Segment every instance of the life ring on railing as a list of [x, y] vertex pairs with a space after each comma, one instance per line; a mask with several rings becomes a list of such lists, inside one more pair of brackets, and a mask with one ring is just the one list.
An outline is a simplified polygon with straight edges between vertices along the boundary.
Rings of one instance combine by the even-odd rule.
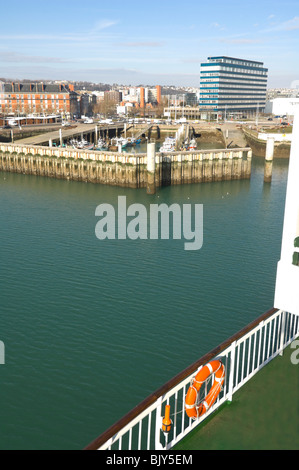
[[[187, 415], [191, 418], [198, 418], [208, 411], [208, 410], [215, 402], [221, 390], [225, 376], [225, 368], [223, 364], [220, 360], [213, 360], [202, 367], [192, 380], [185, 399], [185, 408]], [[198, 404], [197, 397], [199, 397], [199, 392], [202, 385], [214, 373], [214, 379], [209, 393]]]

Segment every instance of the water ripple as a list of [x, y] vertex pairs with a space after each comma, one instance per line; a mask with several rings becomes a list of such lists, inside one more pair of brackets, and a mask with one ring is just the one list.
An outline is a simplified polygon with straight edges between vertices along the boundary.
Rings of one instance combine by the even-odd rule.
[[150, 202], [191, 202], [204, 204], [204, 245], [198, 252], [184, 252], [183, 241], [147, 240], [98, 241], [94, 235], [96, 206], [102, 202], [117, 201], [118, 194], [127, 195], [129, 201], [150, 204], [144, 191], [81, 184], [7, 173], [5, 184], [0, 184], [1, 212], [0, 254], [1, 272], [1, 339], [6, 345], [6, 365], [1, 368], [1, 420], [3, 424], [0, 449], [81, 448], [159, 386], [272, 306], [276, 265], [279, 258], [287, 168], [287, 162], [275, 162], [271, 187], [263, 187], [263, 167], [254, 160], [252, 181], [223, 182], [201, 185], [187, 185], [161, 189]]

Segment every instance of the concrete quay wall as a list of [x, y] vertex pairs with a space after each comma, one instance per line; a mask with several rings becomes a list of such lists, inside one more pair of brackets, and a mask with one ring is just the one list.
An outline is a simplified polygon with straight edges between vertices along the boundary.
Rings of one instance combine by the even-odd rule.
[[[252, 149], [255, 156], [262, 157], [264, 158], [266, 155], [266, 143], [267, 145], [266, 139], [267, 133], [263, 139], [260, 138], [261, 134], [258, 134], [246, 129], [243, 129], [245, 138], [248, 144]], [[290, 158], [290, 151], [291, 145], [290, 141], [291, 139], [291, 135], [287, 135], [288, 141], [285, 139], [281, 141], [279, 137], [275, 136], [274, 158]], [[275, 134], [268, 134], [268, 136], [272, 136]]]
[[[147, 159], [147, 154], [129, 154], [113, 152], [99, 152], [67, 148], [56, 148], [0, 143], [0, 171], [12, 172], [70, 180], [134, 188], [145, 188], [148, 182]], [[174, 152], [170, 154], [162, 154], [156, 153], [154, 176], [156, 187], [178, 184], [211, 182], [216, 181], [251, 178], [251, 162], [252, 152], [250, 148], [239, 149], [210, 150], [190, 152]]]

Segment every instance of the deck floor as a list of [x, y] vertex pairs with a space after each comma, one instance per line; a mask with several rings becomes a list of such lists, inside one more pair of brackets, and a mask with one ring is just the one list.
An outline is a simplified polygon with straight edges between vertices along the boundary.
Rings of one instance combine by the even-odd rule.
[[299, 365], [292, 364], [291, 355], [294, 351], [298, 360], [299, 354], [289, 347], [284, 352], [284, 356], [275, 358], [238, 391], [234, 394], [232, 403], [224, 405], [207, 423], [201, 425], [175, 446], [173, 450], [299, 450]]

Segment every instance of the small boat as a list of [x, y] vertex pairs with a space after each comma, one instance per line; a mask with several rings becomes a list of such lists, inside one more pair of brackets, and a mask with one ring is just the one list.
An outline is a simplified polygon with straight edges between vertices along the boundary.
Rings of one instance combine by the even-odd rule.
[[166, 152], [171, 152], [175, 151], [175, 147], [169, 144], [164, 144], [160, 147], [159, 152], [162, 153]]
[[108, 144], [102, 139], [98, 139], [97, 147], [96, 150], [108, 150]]
[[139, 138], [135, 139], [137, 138], [132, 137], [127, 139], [128, 141], [128, 146], [133, 146], [137, 145], [141, 143], [141, 139]]
[[79, 143], [79, 141], [75, 139], [71, 139], [69, 143], [73, 148], [77, 148], [77, 147]]
[[167, 137], [163, 143], [159, 150], [161, 153], [166, 152], [171, 152], [175, 151], [176, 139], [173, 137]]
[[73, 147], [74, 148], [79, 149], [90, 150], [94, 149], [94, 144], [90, 144], [89, 142], [84, 139], [83, 139], [80, 141], [78, 141], [74, 139], [73, 138], [70, 142], [70, 143]]
[[125, 147], [130, 147], [135, 146], [135, 142], [134, 138], [128, 138], [127, 141], [127, 145], [126, 143]]
[[135, 146], [136, 144], [136, 139], [133, 137], [127, 139], [128, 141], [127, 147], [128, 146]]
[[191, 140], [188, 146], [188, 150], [196, 150], [197, 148], [197, 143], [195, 139], [191, 139]]
[[85, 145], [83, 148], [83, 149], [88, 150], [94, 150], [94, 144], [87, 144], [89, 145]]
[[129, 142], [128, 139], [121, 137], [117, 138], [113, 138], [111, 141], [111, 145], [117, 147], [118, 147], [120, 144], [122, 149], [127, 147]]

